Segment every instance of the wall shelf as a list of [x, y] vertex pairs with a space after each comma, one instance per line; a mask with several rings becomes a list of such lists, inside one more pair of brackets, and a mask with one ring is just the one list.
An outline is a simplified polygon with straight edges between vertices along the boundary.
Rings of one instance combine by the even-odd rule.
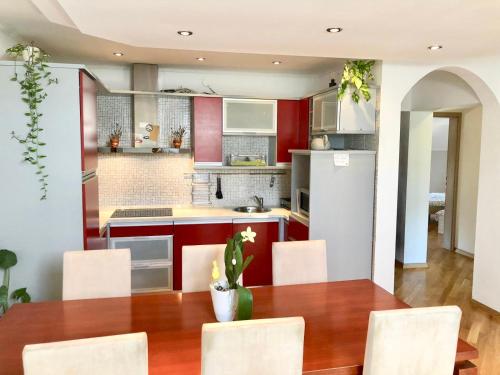
[[111, 153], [134, 154], [190, 154], [192, 149], [181, 148], [181, 149], [162, 147], [151, 148], [141, 147], [143, 148], [137, 147], [120, 147], [113, 149], [110, 147], [98, 147], [98, 152], [107, 154]]

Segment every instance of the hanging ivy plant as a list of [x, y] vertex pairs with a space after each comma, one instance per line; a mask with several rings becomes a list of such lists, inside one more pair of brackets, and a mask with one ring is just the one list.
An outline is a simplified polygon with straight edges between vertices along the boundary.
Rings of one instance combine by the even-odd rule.
[[375, 78], [372, 71], [375, 61], [373, 60], [356, 60], [352, 61], [347, 61], [344, 67], [342, 78], [338, 94], [338, 99], [343, 100], [348, 88], [352, 89], [351, 97], [354, 102], [359, 103], [360, 95], [362, 95], [366, 101], [370, 101], [371, 97], [368, 84]]
[[22, 44], [20, 43], [6, 50], [7, 54], [16, 58], [22, 57], [24, 60], [24, 74], [18, 74], [17, 69], [17, 63], [15, 66], [14, 75], [11, 80], [19, 83], [22, 101], [27, 105], [27, 110], [24, 114], [27, 118], [27, 133], [22, 135], [12, 131], [12, 138], [16, 140], [25, 147], [23, 154], [23, 160], [36, 168], [36, 174], [39, 180], [41, 193], [41, 200], [47, 199], [48, 185], [48, 175], [45, 170], [45, 165], [42, 160], [47, 157], [43, 153], [43, 148], [46, 144], [41, 139], [41, 134], [44, 129], [39, 126], [39, 122], [42, 115], [38, 109], [47, 96], [43, 84], [49, 85], [57, 82], [57, 79], [51, 78], [51, 73], [48, 69], [48, 61], [49, 55], [42, 50], [30, 44]]

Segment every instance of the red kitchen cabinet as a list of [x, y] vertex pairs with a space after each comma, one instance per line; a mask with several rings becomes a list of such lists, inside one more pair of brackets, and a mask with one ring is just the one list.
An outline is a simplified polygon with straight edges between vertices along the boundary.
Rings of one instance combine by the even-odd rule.
[[222, 98], [218, 97], [193, 97], [194, 119], [194, 159], [195, 163], [222, 163]]
[[287, 238], [288, 241], [299, 241], [308, 240], [309, 238], [309, 227], [300, 222], [292, 216], [290, 216], [289, 219]]
[[290, 149], [294, 149], [298, 147], [299, 135], [299, 106], [300, 102], [297, 100], [278, 100], [277, 119], [277, 162], [282, 163], [291, 162], [291, 154], [287, 151]]
[[186, 245], [222, 244], [226, 243], [227, 239], [233, 237], [233, 225], [231, 221], [226, 223], [189, 224], [174, 223], [174, 251], [173, 262], [174, 266], [173, 273], [173, 282], [174, 290], [182, 290], [182, 247]]
[[82, 182], [83, 226], [83, 243], [85, 251], [86, 250], [106, 249], [106, 239], [100, 236], [99, 214], [98, 197], [98, 178], [97, 176]]
[[277, 163], [287, 163], [291, 162], [291, 154], [287, 151], [290, 149], [308, 149], [309, 137], [309, 98], [299, 100], [278, 100], [277, 141]]
[[309, 129], [310, 107], [310, 98], [306, 98], [299, 101], [299, 121], [298, 140], [297, 149], [309, 149]]
[[233, 232], [244, 231], [249, 226], [257, 235], [255, 239], [255, 243], [245, 242], [244, 247], [244, 257], [254, 254], [254, 259], [245, 271], [243, 277], [243, 282], [244, 286], [251, 286], [272, 285], [272, 242], [279, 242], [279, 222], [250, 222], [246, 223], [238, 222], [233, 223]]
[[82, 155], [81, 168], [82, 171], [95, 171], [97, 167], [97, 87], [94, 79], [83, 70], [81, 69], [79, 73], [80, 107], [80, 120], [81, 142], [81, 157]]

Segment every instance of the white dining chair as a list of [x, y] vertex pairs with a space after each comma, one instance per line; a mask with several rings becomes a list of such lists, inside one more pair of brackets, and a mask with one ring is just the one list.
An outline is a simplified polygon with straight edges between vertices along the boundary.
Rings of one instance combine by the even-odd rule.
[[437, 307], [404, 309], [382, 311], [373, 311], [370, 315], [364, 362], [363, 375], [453, 375], [461, 316], [461, 310], [456, 306]]
[[28, 345], [24, 347], [22, 355], [24, 375], [133, 375], [148, 375], [148, 357], [147, 336], [145, 332], [137, 333], [56, 342]]
[[[186, 293], [188, 292], [209, 291], [209, 285], [212, 281], [212, 263], [216, 259], [220, 272], [221, 280], [227, 280], [225, 276], [225, 268], [224, 255], [226, 244], [215, 244], [213, 245], [203, 245], [183, 246], [182, 251], [182, 292]], [[241, 285], [243, 279], [241, 275], [239, 280]]]
[[131, 258], [130, 249], [108, 249], [106, 250], [70, 251], [64, 253], [63, 276], [63, 300], [87, 299], [94, 298], [127, 297], [131, 295]]
[[251, 320], [221, 323], [212, 323], [204, 324], [202, 328], [202, 375], [297, 375], [302, 374], [304, 333], [305, 325], [303, 317]]
[[327, 275], [326, 240], [309, 240], [307, 241], [294, 241], [276, 242], [272, 244], [272, 261], [273, 283], [274, 286], [284, 285], [303, 284], [324, 282], [328, 281]]

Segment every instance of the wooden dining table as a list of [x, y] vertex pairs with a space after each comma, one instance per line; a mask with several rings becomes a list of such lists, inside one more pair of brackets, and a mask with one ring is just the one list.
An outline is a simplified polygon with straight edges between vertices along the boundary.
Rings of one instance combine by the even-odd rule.
[[[27, 344], [40, 343], [137, 332], [147, 332], [148, 340], [149, 374], [184, 375], [199, 374], [201, 367], [201, 328], [204, 323], [216, 322], [209, 292], [192, 293], [172, 293], [136, 295], [132, 297], [16, 304], [0, 319], [0, 374], [11, 375], [22, 374], [22, 349]], [[300, 316], [305, 318], [303, 373], [347, 375], [362, 373], [366, 337], [370, 312], [374, 310], [401, 309], [409, 306], [368, 280], [357, 280], [303, 285], [252, 287], [254, 298], [253, 319]], [[477, 374], [475, 366], [469, 361], [478, 357], [477, 349], [459, 339], [454, 374]]]

